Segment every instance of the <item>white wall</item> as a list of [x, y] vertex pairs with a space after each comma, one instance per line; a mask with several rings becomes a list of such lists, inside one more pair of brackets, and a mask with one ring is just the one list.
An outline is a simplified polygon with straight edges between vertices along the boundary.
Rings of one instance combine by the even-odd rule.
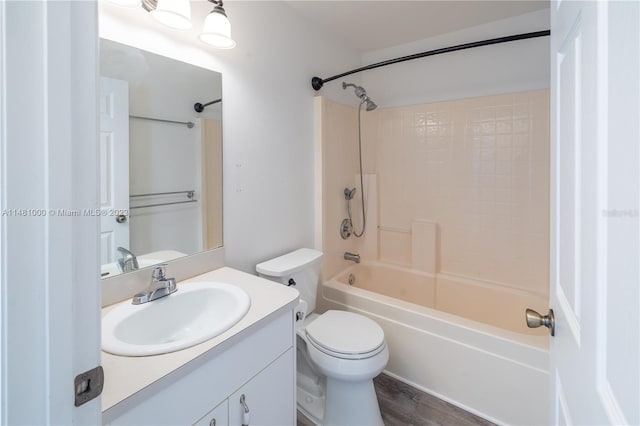
[[[381, 108], [417, 104], [546, 88], [550, 87], [550, 69], [549, 36], [534, 39], [518, 41], [476, 48], [418, 59], [384, 67], [362, 73], [362, 82], [368, 93]], [[510, 35], [550, 29], [549, 10], [545, 9], [515, 17], [394, 47], [366, 53], [362, 56], [363, 64], [371, 64], [385, 60], [434, 49]]]
[[[225, 174], [224, 197], [225, 244], [228, 264], [249, 271], [254, 271], [256, 261], [300, 247], [313, 245], [314, 208], [313, 133], [313, 90], [310, 85], [311, 76], [328, 74], [345, 67], [356, 67], [359, 61], [357, 53], [341, 47], [341, 44], [298, 18], [287, 5], [272, 3], [254, 3], [236, 2], [228, 11], [232, 13], [238, 53], [229, 60], [223, 75], [225, 103], [229, 92], [232, 99], [223, 110]], [[323, 92], [342, 99], [342, 89], [334, 86]]]
[[[227, 265], [250, 272], [255, 271], [255, 264], [270, 257], [303, 246], [313, 246], [313, 97], [315, 93], [309, 84], [313, 75], [327, 76], [360, 65], [359, 53], [343, 47], [340, 42], [298, 17], [289, 6], [281, 2], [229, 2], [225, 7], [230, 18], [237, 47], [228, 51], [210, 49], [187, 34], [166, 31], [138, 10], [122, 9], [106, 5], [101, 5], [100, 36], [223, 72], [224, 237]], [[324, 95], [337, 100], [352, 101], [352, 94], [346, 93], [336, 83], [322, 90]], [[192, 8], [211, 7], [205, 3], [194, 2]]]

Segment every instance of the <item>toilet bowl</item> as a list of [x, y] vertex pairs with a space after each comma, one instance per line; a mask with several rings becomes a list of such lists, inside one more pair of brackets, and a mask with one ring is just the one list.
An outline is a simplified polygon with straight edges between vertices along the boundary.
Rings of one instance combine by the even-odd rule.
[[370, 426], [383, 425], [372, 379], [382, 372], [388, 362], [389, 354], [382, 328], [371, 319], [351, 312], [331, 310], [321, 314], [312, 313], [315, 309], [315, 299], [322, 253], [312, 249], [301, 249], [260, 264], [256, 268], [260, 276], [294, 287], [301, 292], [301, 300], [298, 311], [305, 317], [296, 323], [297, 345], [297, 408], [317, 425], [365, 425]]
[[363, 316], [349, 312], [330, 310], [321, 315], [304, 329], [304, 333], [307, 343], [307, 347], [309, 355], [314, 364], [323, 375], [333, 377], [337, 379], [354, 381], [373, 378], [381, 372], [388, 360], [388, 352], [384, 339], [384, 334], [380, 326], [373, 321]]

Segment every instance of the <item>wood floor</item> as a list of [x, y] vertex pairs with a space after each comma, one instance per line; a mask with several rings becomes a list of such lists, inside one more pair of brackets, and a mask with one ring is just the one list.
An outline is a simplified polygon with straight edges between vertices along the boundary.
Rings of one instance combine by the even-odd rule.
[[[379, 375], [374, 382], [383, 420], [386, 426], [492, 426], [492, 423], [437, 398], [405, 384], [384, 374]], [[313, 426], [313, 423], [298, 411], [298, 419], [297, 426]], [[356, 426], [369, 426], [367, 425], [352, 425]]]

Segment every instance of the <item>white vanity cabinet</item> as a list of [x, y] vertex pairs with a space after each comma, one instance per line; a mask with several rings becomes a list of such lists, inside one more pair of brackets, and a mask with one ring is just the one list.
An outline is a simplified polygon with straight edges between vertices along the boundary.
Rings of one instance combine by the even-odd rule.
[[295, 419], [292, 420], [291, 414], [294, 409], [294, 390], [291, 384], [294, 379], [291, 367], [293, 363], [293, 348], [284, 354], [239, 389], [232, 395], [194, 424], [193, 426], [239, 426], [244, 425], [269, 426], [295, 425]]
[[[103, 412], [103, 425], [190, 425], [241, 426], [243, 422], [243, 412], [239, 397], [244, 394], [249, 410], [249, 425], [294, 425], [296, 421], [295, 406], [295, 358], [293, 312], [290, 308], [270, 315], [261, 322], [233, 336], [129, 397]], [[145, 368], [144, 358], [139, 358], [140, 368]]]
[[[294, 363], [294, 352], [290, 350], [234, 393], [229, 399], [229, 425], [238, 426], [245, 424], [260, 426], [273, 426], [294, 425], [296, 420], [291, 418], [291, 414], [294, 409], [294, 387], [289, 385], [293, 383], [294, 377], [290, 366]], [[245, 405], [249, 412], [245, 415], [245, 407], [240, 403], [243, 396]]]
[[216, 407], [195, 423], [194, 422], [193, 426], [229, 426], [229, 412], [228, 399], [226, 399]]

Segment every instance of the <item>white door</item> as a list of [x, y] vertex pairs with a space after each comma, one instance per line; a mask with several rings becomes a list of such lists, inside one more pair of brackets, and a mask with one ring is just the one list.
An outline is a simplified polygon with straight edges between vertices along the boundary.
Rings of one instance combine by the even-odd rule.
[[113, 263], [118, 257], [117, 248], [122, 247], [129, 249], [129, 217], [128, 213], [129, 203], [129, 112], [128, 83], [124, 81], [101, 77], [100, 82], [100, 187], [101, 233], [100, 239], [101, 251], [101, 264]]
[[551, 304], [556, 314], [556, 335], [551, 340], [552, 424], [640, 424], [640, 337], [639, 244], [640, 84], [640, 8], [638, 2], [557, 1], [551, 5], [552, 99], [551, 204]]
[[97, 188], [98, 149], [97, 2], [81, 1], [0, 1], [0, 178], [1, 188], [0, 206], [5, 213], [0, 218], [0, 425], [90, 425], [101, 424], [100, 397], [76, 406], [76, 390], [85, 401], [88, 392], [99, 389], [93, 382], [86, 386], [75, 386], [74, 378], [100, 364], [100, 290], [98, 272], [98, 217], [85, 213], [98, 209]]

